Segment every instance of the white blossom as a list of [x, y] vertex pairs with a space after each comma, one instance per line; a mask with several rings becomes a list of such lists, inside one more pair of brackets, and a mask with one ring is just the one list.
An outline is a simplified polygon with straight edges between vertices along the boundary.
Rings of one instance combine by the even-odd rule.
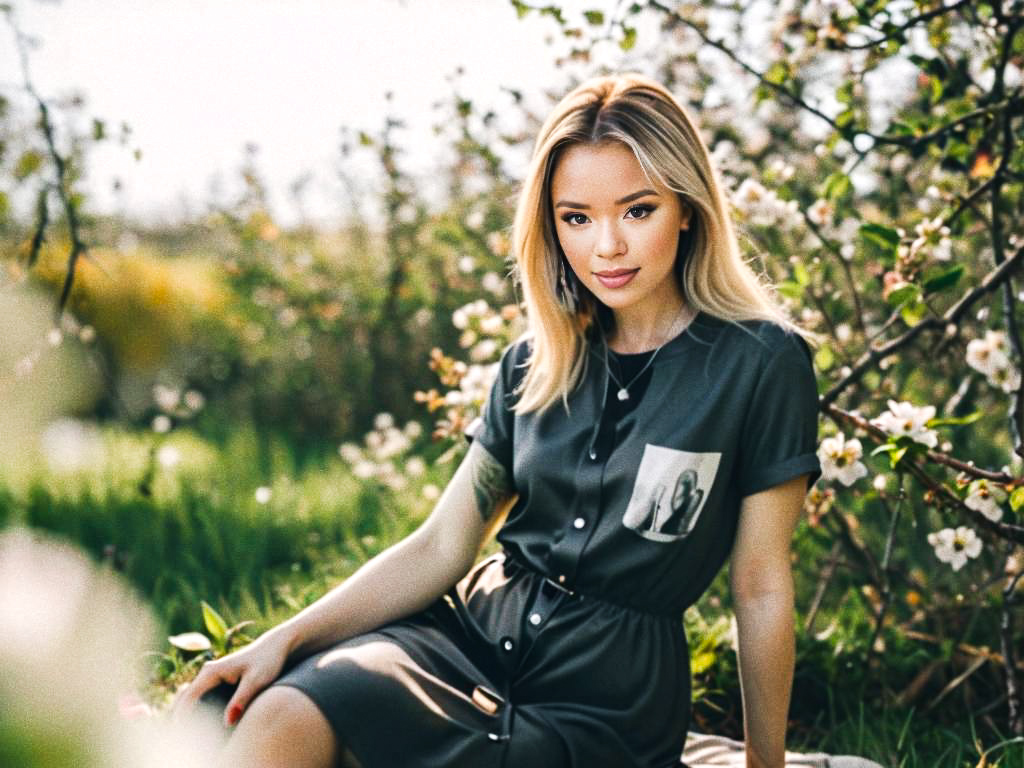
[[1020, 372], [1012, 365], [1005, 331], [986, 329], [984, 339], [974, 339], [968, 342], [965, 359], [968, 365], [984, 374], [991, 385], [999, 387], [1008, 393], [1016, 391], [1020, 385]]
[[55, 472], [71, 472], [85, 468], [99, 456], [103, 449], [99, 432], [94, 426], [69, 418], [63, 418], [51, 423], [44, 429], [39, 438], [42, 451], [51, 470]]
[[468, 316], [466, 312], [462, 307], [454, 311], [452, 317], [452, 322], [455, 328], [462, 330], [466, 329], [468, 325]]
[[482, 287], [489, 292], [500, 297], [504, 292], [504, 282], [496, 272], [489, 271], [482, 277]]
[[185, 404], [191, 411], [196, 412], [202, 409], [205, 404], [205, 398], [203, 394], [197, 390], [188, 390], [185, 394], [183, 399]]
[[438, 486], [434, 484], [425, 484], [423, 487], [421, 492], [425, 499], [432, 501], [438, 499], [440, 495], [440, 490]]
[[1008, 497], [1004, 490], [995, 485], [990, 485], [986, 479], [981, 478], [972, 482], [968, 488], [968, 494], [963, 502], [968, 508], [978, 511], [993, 522], [997, 522], [1003, 517], [1003, 511], [1000, 505]]
[[182, 456], [180, 451], [177, 447], [167, 444], [163, 444], [157, 451], [156, 457], [161, 466], [170, 469], [180, 463]]
[[892, 436], [899, 437], [908, 436], [913, 440], [934, 449], [938, 442], [938, 435], [936, 431], [927, 427], [926, 423], [935, 416], [936, 408], [932, 405], [917, 407], [908, 401], [897, 402], [891, 399], [887, 401], [890, 409], [870, 422]]
[[426, 463], [420, 456], [414, 456], [406, 462], [405, 467], [406, 473], [415, 477], [422, 476], [426, 470]]
[[482, 333], [490, 335], [496, 335], [501, 333], [504, 328], [504, 321], [500, 315], [496, 314], [492, 314], [484, 318], [480, 322], [480, 329]]
[[478, 342], [470, 351], [469, 358], [475, 362], [485, 362], [492, 358], [499, 350], [498, 342], [491, 338], [487, 338]]
[[807, 214], [809, 219], [818, 226], [822, 226], [830, 222], [833, 209], [831, 204], [826, 199], [818, 198], [811, 205], [808, 209]]
[[982, 543], [973, 529], [964, 526], [959, 526], [955, 529], [947, 528], [935, 533], [929, 533], [927, 537], [928, 542], [934, 549], [936, 555], [940, 561], [950, 564], [954, 571], [960, 570], [966, 563], [968, 558], [975, 558], [981, 553]]
[[388, 430], [394, 426], [394, 418], [389, 412], [382, 412], [377, 414], [374, 420], [374, 425], [375, 429], [382, 431]]
[[363, 459], [356, 462], [352, 469], [354, 475], [362, 479], [367, 479], [374, 476], [376, 472], [376, 466], [373, 462]]
[[170, 431], [172, 424], [171, 420], [166, 414], [158, 414], [152, 421], [152, 427], [153, 431], [159, 434], [164, 434]]
[[256, 501], [260, 504], [267, 504], [270, 500], [272, 493], [271, 488], [264, 486], [260, 486], [255, 491], [254, 496]]
[[867, 467], [859, 460], [862, 456], [862, 447], [858, 438], [852, 438], [847, 440], [841, 432], [833, 437], [824, 438], [819, 448], [818, 456], [822, 466], [823, 477], [827, 480], [837, 480], [847, 486], [851, 485], [857, 480], [867, 475]]
[[339, 454], [344, 461], [351, 465], [359, 461], [363, 458], [361, 449], [354, 443], [350, 442], [347, 442], [340, 445], [339, 450]]
[[154, 400], [160, 409], [168, 413], [172, 413], [178, 406], [181, 400], [181, 393], [178, 389], [160, 384], [156, 384], [153, 388], [153, 392]]

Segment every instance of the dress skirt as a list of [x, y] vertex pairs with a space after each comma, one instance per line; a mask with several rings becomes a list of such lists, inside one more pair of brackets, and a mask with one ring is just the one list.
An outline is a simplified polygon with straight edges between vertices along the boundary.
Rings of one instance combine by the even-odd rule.
[[367, 768], [497, 768], [623, 768], [679, 765], [690, 714], [690, 673], [686, 639], [679, 613], [655, 614], [564, 590], [504, 551], [483, 560], [449, 592], [425, 610], [295, 662], [273, 684], [291, 686], [305, 693], [324, 713], [340, 742]]

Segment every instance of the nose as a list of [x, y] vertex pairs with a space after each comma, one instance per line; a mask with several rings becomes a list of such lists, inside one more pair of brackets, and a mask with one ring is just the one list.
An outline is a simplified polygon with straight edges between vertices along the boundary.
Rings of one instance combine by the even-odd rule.
[[613, 258], [625, 253], [626, 245], [619, 230], [617, 222], [613, 220], [607, 219], [599, 225], [597, 239], [595, 245], [595, 255], [604, 258]]

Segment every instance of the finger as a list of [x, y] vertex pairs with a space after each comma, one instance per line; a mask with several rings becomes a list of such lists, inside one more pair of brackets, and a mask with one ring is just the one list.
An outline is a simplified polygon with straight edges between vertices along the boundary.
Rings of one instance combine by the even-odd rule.
[[250, 702], [266, 685], [263, 683], [255, 682], [251, 675], [242, 678], [237, 689], [225, 708], [224, 719], [226, 726], [232, 726], [238, 722]]
[[214, 662], [207, 662], [193, 681], [181, 689], [173, 708], [173, 713], [178, 714], [192, 710], [202, 695], [231, 675], [231, 670], [226, 669]]

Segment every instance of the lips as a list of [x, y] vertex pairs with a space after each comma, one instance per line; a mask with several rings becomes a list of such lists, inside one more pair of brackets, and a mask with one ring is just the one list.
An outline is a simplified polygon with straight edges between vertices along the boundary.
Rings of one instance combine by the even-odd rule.
[[630, 270], [622, 269], [611, 270], [594, 273], [598, 280], [605, 286], [609, 288], [617, 288], [626, 285], [636, 274], [640, 268]]

